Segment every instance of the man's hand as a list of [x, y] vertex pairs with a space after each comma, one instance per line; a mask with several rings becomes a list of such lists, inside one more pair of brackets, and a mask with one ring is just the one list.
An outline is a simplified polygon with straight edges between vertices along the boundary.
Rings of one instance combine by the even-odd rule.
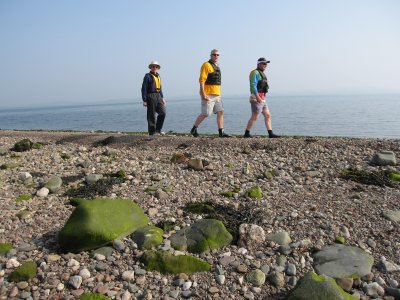
[[258, 103], [261, 103], [266, 101], [264, 100], [257, 94], [256, 93], [256, 98]]
[[143, 106], [146, 107], [147, 107], [147, 102], [145, 101], [143, 101]]
[[164, 98], [162, 98], [162, 104], [165, 105], [166, 105], [166, 99]]

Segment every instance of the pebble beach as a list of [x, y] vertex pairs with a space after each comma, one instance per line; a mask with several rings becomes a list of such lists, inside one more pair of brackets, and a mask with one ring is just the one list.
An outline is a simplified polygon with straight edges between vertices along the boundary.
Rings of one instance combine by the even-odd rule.
[[[381, 166], [370, 163], [375, 154], [382, 151], [390, 151], [395, 157], [400, 158], [400, 139], [385, 139], [326, 137], [286, 137], [275, 139], [260, 137], [245, 139], [241, 137], [221, 138], [210, 136], [195, 137], [170, 134], [153, 138], [139, 134], [100, 132], [69, 132], [0, 130], [0, 165], [14, 165], [0, 170], [0, 243], [9, 243], [13, 248], [0, 257], [0, 299], [77, 299], [86, 292], [101, 294], [112, 299], [285, 299], [304, 275], [315, 270], [313, 255], [327, 246], [337, 244], [357, 247], [374, 258], [370, 272], [358, 278], [337, 279], [338, 284], [356, 299], [400, 299], [400, 185], [396, 182], [361, 182], [343, 177], [343, 170], [354, 169], [370, 172], [400, 172], [400, 163]], [[171, 246], [170, 236], [181, 229], [209, 216], [205, 213], [193, 213], [186, 208], [192, 203], [206, 203], [215, 209], [214, 215], [238, 235], [231, 244], [202, 254], [191, 254], [209, 263], [212, 271], [187, 274], [163, 274], [146, 268], [140, 260], [145, 250], [139, 248], [130, 235], [114, 241], [107, 246], [106, 252], [84, 251], [77, 253], [63, 253], [58, 243], [58, 234], [75, 208], [71, 201], [75, 198], [130, 198], [139, 205], [154, 225], [171, 224], [170, 228], [164, 230], [163, 243], [154, 248], [169, 251], [175, 255], [183, 254]], [[9, 280], [10, 273], [27, 260], [35, 261], [37, 269], [36, 275], [28, 280], [17, 282]], [[243, 224], [255, 225], [262, 233], [246, 246], [237, 242], [240, 238], [239, 227]], [[14, 144], [26, 138], [43, 146], [24, 152], [12, 151]], [[62, 179], [62, 186], [55, 192], [43, 190], [43, 186], [54, 175]], [[178, 154], [188, 159], [199, 159], [203, 166], [197, 169], [189, 167], [187, 161], [177, 162], [171, 159]], [[87, 185], [87, 177], [92, 173], [108, 179], [104, 185]], [[263, 282], [254, 281], [247, 275], [255, 270], [261, 271], [265, 276]], [[248, 196], [246, 191], [257, 186], [263, 194], [258, 200]], [[123, 179], [110, 176], [119, 172], [124, 174]], [[285, 241], [275, 239], [278, 233]], [[25, 200], [21, 195], [32, 195]]]

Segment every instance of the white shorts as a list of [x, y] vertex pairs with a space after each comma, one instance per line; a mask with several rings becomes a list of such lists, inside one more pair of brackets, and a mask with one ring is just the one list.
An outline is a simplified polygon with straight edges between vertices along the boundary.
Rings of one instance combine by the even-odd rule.
[[213, 113], [215, 114], [218, 112], [224, 111], [223, 104], [222, 106], [221, 96], [219, 95], [206, 95], [209, 99], [208, 101], [204, 100], [202, 100], [201, 110], [201, 114], [208, 117], [209, 116]]

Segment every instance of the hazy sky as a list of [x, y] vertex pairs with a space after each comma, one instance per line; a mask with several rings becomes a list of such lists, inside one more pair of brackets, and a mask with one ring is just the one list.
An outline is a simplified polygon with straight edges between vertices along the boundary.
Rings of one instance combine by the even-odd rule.
[[115, 99], [130, 99], [140, 100], [140, 90], [143, 77], [151, 60], [156, 59], [160, 62], [164, 93], [168, 100], [198, 96], [198, 77], [201, 64], [208, 59], [210, 50], [216, 48], [220, 50], [220, 61], [223, 82], [222, 91], [225, 96], [249, 94], [248, 75], [259, 57], [264, 56], [272, 61], [266, 72], [269, 78], [271, 95], [284, 95], [370, 93], [400, 93], [400, 0], [346, 0], [326, 1], [316, 0], [288, 1], [257, 0], [249, 1], [183, 1], [168, 0], [136, 1], [70, 0], [66, 1], [27, 1], [0, 0], [0, 106], [33, 106], [41, 104], [86, 103]]

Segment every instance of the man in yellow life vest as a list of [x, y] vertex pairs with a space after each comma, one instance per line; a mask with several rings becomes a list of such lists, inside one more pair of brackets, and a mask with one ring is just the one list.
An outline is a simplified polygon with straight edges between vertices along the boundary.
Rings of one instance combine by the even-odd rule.
[[147, 112], [148, 132], [150, 136], [155, 135], [163, 134], [162, 129], [166, 114], [166, 102], [162, 92], [161, 79], [158, 71], [160, 68], [160, 64], [156, 61], [151, 61], [149, 65], [150, 72], [144, 76], [141, 92], [142, 92], [143, 107], [147, 107]]
[[224, 133], [224, 110], [221, 99], [221, 93], [220, 89], [221, 83], [221, 72], [218, 64], [219, 52], [217, 49], [212, 49], [210, 56], [210, 60], [204, 63], [201, 68], [199, 81], [200, 85], [200, 94], [202, 102], [201, 109], [201, 114], [197, 118], [190, 132], [195, 137], [199, 136], [197, 129], [198, 127], [204, 119], [212, 114], [212, 113], [217, 114], [217, 122], [219, 134], [219, 137], [230, 137], [230, 135]]

